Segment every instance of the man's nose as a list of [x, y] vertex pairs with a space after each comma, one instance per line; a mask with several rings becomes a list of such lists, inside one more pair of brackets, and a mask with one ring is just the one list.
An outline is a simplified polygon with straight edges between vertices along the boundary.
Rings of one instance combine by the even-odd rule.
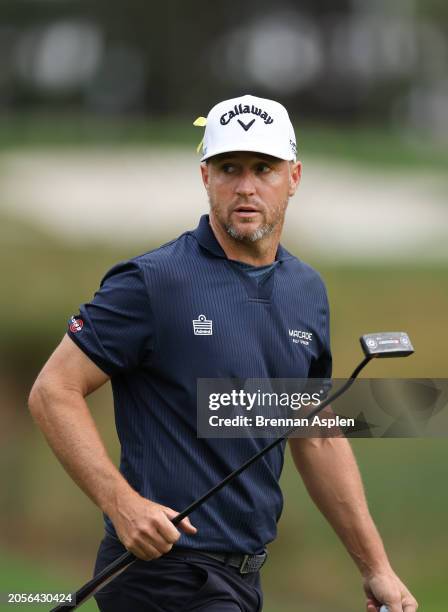
[[253, 178], [254, 178], [250, 170], [245, 170], [240, 174], [238, 182], [236, 186], [236, 192], [239, 196], [246, 197], [250, 196], [255, 194], [255, 186]]

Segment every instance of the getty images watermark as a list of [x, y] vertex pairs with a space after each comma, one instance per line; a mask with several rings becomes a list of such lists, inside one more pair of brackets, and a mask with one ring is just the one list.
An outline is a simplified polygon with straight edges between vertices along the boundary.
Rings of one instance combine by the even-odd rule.
[[298, 437], [438, 437], [448, 435], [448, 379], [362, 379], [355, 381], [350, 390], [329, 406], [325, 406], [327, 398], [339, 390], [347, 380], [337, 379], [198, 379], [197, 434], [199, 438], [278, 437], [293, 429], [288, 435]]
[[[296, 412], [305, 409], [315, 409], [321, 407], [324, 391], [304, 392], [270, 392], [259, 389], [253, 393], [241, 389], [228, 392], [211, 392], [208, 397], [208, 407], [210, 411], [217, 411], [223, 408], [230, 407], [235, 410], [240, 408], [248, 414], [237, 414], [231, 417], [216, 414], [208, 416], [208, 424], [212, 427], [240, 427], [273, 428], [285, 426], [290, 427], [325, 427], [330, 428], [341, 425], [346, 426], [354, 425], [354, 419], [339, 418], [339, 416], [329, 417], [321, 413], [309, 417], [303, 416], [287, 416], [287, 411]], [[265, 414], [267, 409], [270, 414]]]

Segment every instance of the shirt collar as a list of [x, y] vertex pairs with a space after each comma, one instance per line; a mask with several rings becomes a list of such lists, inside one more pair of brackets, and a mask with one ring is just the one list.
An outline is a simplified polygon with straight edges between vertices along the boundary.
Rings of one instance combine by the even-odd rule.
[[[227, 258], [227, 256], [217, 240], [211, 227], [209, 221], [209, 215], [202, 215], [198, 226], [192, 233], [202, 247], [218, 257]], [[279, 244], [275, 260], [278, 261], [283, 261], [292, 257], [292, 255], [280, 244]]]

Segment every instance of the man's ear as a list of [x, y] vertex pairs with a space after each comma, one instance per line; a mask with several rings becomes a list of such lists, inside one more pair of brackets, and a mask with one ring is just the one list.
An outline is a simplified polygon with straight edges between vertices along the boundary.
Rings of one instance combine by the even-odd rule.
[[289, 197], [294, 195], [299, 185], [301, 179], [302, 169], [302, 163], [299, 161], [295, 162], [291, 162], [290, 167], [289, 191]]
[[206, 162], [202, 162], [200, 165], [201, 174], [204, 186], [207, 191], [208, 191], [209, 187], [209, 166]]

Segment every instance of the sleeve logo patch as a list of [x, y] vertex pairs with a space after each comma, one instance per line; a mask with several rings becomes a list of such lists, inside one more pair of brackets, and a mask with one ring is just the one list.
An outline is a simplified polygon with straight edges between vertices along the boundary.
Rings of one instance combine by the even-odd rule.
[[84, 323], [82, 319], [80, 318], [75, 318], [73, 315], [69, 320], [69, 328], [72, 333], [77, 333], [81, 331], [83, 327]]

